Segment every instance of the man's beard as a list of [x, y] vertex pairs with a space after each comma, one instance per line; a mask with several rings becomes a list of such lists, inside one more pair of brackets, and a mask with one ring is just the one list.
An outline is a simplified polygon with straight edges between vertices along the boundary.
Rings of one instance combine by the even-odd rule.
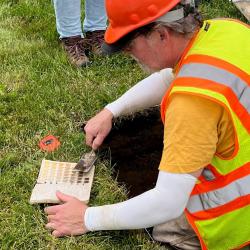
[[138, 62], [139, 66], [145, 73], [150, 74], [154, 73], [158, 70], [155, 70], [142, 63]]
[[137, 58], [132, 55], [130, 56], [137, 62], [139, 66], [145, 73], [150, 74], [155, 73], [157, 70], [151, 68], [145, 64], [144, 64], [137, 59]]

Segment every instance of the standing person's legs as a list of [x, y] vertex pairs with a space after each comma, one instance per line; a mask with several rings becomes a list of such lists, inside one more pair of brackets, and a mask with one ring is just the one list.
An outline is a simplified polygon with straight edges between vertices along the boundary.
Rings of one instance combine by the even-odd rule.
[[81, 20], [81, 1], [79, 0], [53, 0], [56, 18], [56, 25], [60, 38], [72, 37], [77, 36], [82, 36]]
[[71, 63], [76, 66], [85, 66], [89, 64], [89, 60], [85, 53], [85, 49], [84, 42], [82, 37], [83, 35], [81, 25], [81, 0], [53, 0], [56, 18], [56, 26], [63, 46]]
[[86, 38], [85, 40], [88, 45], [90, 51], [97, 55], [101, 54], [101, 45], [103, 41], [107, 23], [107, 17], [105, 7], [105, 1], [103, 0], [86, 0], [85, 3], [85, 18], [83, 23], [84, 31], [85, 33], [86, 31]]
[[105, 7], [105, 1], [103, 0], [86, 0], [85, 3], [85, 18], [83, 23], [84, 31], [85, 32], [100, 30], [106, 30], [107, 21], [107, 17]]

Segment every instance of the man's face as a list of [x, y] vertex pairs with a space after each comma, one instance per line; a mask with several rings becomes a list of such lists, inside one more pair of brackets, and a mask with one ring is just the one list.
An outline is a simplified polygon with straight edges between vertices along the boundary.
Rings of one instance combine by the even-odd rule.
[[149, 73], [154, 73], [152, 72], [158, 71], [164, 68], [171, 67], [169, 59], [169, 54], [166, 37], [163, 37], [159, 31], [154, 31], [147, 36], [141, 35], [137, 36], [128, 46], [125, 50], [125, 52], [134, 58], [138, 62], [142, 69]]

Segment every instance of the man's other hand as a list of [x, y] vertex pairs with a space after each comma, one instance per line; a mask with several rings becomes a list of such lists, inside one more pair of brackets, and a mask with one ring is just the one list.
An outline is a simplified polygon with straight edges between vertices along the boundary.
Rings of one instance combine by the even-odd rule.
[[86, 133], [86, 144], [91, 147], [95, 150], [102, 144], [105, 138], [109, 133], [112, 127], [112, 123], [113, 115], [108, 109], [104, 109], [88, 121], [84, 129]]
[[63, 204], [48, 207], [44, 210], [47, 215], [48, 223], [46, 224], [46, 228], [52, 230], [52, 235], [56, 237], [62, 237], [67, 235], [71, 236], [72, 235], [80, 235], [85, 233], [88, 231], [84, 223], [84, 215], [87, 208], [87, 205], [76, 198], [62, 193], [57, 191], [56, 195]]

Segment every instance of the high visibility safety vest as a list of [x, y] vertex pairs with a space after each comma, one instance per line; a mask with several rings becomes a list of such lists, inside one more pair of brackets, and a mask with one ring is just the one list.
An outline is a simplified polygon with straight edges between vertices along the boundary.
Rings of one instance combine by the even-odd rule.
[[165, 119], [165, 112], [167, 108], [170, 96], [174, 93], [182, 93], [201, 96], [222, 105], [230, 114], [235, 130], [235, 149], [231, 157], [225, 158], [215, 154], [210, 165], [206, 166], [201, 176], [197, 182], [192, 192], [187, 206], [185, 211], [187, 218], [200, 240], [202, 249], [219, 250], [239, 249], [244, 246], [250, 244], [250, 28], [245, 24], [235, 20], [229, 19], [215, 19], [205, 21], [202, 27], [186, 50], [176, 70], [176, 76], [168, 91], [163, 98], [161, 108], [161, 112], [163, 123]]

